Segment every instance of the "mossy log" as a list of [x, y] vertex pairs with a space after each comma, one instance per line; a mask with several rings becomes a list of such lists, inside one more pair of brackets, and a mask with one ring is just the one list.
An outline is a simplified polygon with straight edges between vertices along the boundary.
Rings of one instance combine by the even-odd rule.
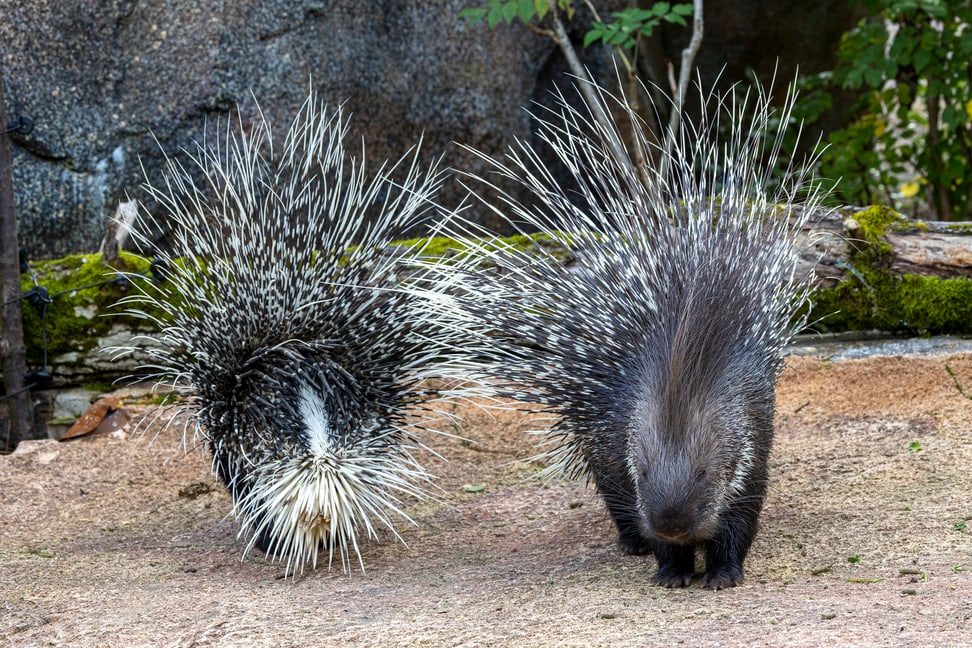
[[[814, 265], [820, 280], [810, 320], [818, 331], [879, 330], [898, 333], [939, 333], [972, 334], [972, 223], [912, 222], [883, 207], [863, 209], [840, 209], [810, 219], [813, 225], [807, 233], [813, 242], [804, 255], [805, 265]], [[46, 366], [57, 384], [109, 383], [120, 377], [147, 372], [142, 368], [150, 359], [144, 355], [111, 353], [111, 348], [128, 346], [134, 336], [153, 333], [146, 320], [132, 317], [115, 304], [132, 290], [159, 290], [146, 259], [123, 252], [120, 260], [125, 270], [104, 266], [99, 255], [75, 255], [52, 261], [34, 262], [31, 273], [22, 275], [22, 288], [26, 293], [38, 286], [45, 288], [50, 300], [47, 304], [25, 302], [23, 320], [30, 369], [42, 369]], [[463, 246], [447, 239], [435, 239], [427, 249], [434, 254], [453, 254]], [[516, 245], [550, 245], [550, 241], [518, 237], [505, 240]], [[565, 263], [578, 263], [567, 256]]]
[[972, 222], [912, 221], [885, 207], [873, 206], [865, 209], [841, 209], [811, 220], [814, 224], [810, 233], [815, 243], [805, 256], [805, 263], [815, 263], [820, 283], [814, 295], [811, 321], [815, 330], [826, 332], [859, 331], [881, 331], [899, 334], [972, 334]]

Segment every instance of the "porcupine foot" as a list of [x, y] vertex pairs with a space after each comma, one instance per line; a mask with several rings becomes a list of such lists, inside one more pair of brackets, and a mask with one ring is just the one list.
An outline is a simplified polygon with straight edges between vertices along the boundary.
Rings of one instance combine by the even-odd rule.
[[742, 582], [743, 577], [741, 564], [729, 564], [722, 565], [714, 569], [707, 569], [700, 581], [700, 587], [708, 589], [719, 590], [734, 587]]
[[759, 505], [744, 512], [727, 515], [726, 524], [721, 532], [705, 543], [705, 553], [706, 569], [700, 583], [701, 587], [715, 590], [719, 590], [737, 586], [743, 581], [743, 563], [755, 535]]
[[694, 574], [695, 551], [693, 545], [685, 545], [665, 543], [659, 543], [654, 550], [658, 564], [658, 570], [652, 579], [654, 583], [668, 588], [687, 587], [691, 584]]

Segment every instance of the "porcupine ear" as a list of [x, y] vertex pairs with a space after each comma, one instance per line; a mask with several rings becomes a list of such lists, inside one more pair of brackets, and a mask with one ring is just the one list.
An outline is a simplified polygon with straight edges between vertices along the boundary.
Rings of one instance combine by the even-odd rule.
[[[168, 275], [160, 290], [146, 290], [124, 301], [128, 311], [157, 325], [161, 333], [136, 344], [152, 347], [154, 378], [182, 389], [199, 440], [212, 451], [214, 469], [230, 489], [243, 534], [249, 534], [293, 573], [315, 562], [322, 545], [348, 569], [352, 551], [363, 566], [358, 538], [377, 537], [377, 527], [387, 527], [397, 537], [394, 519], [406, 519], [401, 500], [427, 496], [431, 478], [413, 455], [427, 433], [441, 430], [437, 402], [476, 391], [469, 383], [462, 333], [437, 315], [430, 292], [414, 295], [407, 287], [422, 278], [416, 260], [425, 254], [425, 244], [392, 245], [404, 232], [423, 225], [440, 211], [433, 198], [444, 177], [437, 164], [422, 165], [417, 147], [395, 162], [366, 173], [363, 154], [349, 153], [343, 146], [350, 124], [340, 108], [331, 111], [311, 93], [282, 139], [277, 141], [264, 114], [247, 129], [241, 117], [182, 155], [188, 162], [168, 159], [162, 185], [145, 185], [147, 195], [160, 207], [158, 222], [144, 210], [134, 235], [149, 248], [157, 223], [167, 225], [170, 245], [158, 253]], [[321, 421], [355, 422], [353, 428], [333, 429]]]

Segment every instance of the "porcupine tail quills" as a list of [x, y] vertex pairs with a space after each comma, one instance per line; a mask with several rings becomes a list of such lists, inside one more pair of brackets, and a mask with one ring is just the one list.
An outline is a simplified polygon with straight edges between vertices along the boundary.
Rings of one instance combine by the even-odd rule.
[[337, 554], [346, 571], [353, 553], [364, 569], [359, 543], [386, 527], [398, 540], [397, 520], [411, 521], [404, 509], [409, 501], [429, 495], [430, 477], [415, 455], [423, 432], [436, 431], [442, 422], [437, 402], [473, 393], [455, 330], [441, 324], [427, 301], [404, 288], [402, 276], [424, 252], [420, 246], [392, 246], [391, 242], [438, 211], [433, 198], [444, 176], [435, 166], [421, 167], [417, 150], [369, 175], [362, 151], [358, 160], [343, 145], [350, 124], [339, 109], [329, 109], [311, 93], [281, 142], [275, 140], [265, 117], [247, 133], [228, 124], [215, 140], [196, 145], [186, 165], [169, 158], [162, 185], [144, 187], [163, 215], [156, 220], [143, 216], [135, 233], [148, 248], [150, 231], [160, 226], [169, 232], [171, 252], [159, 252], [168, 280], [158, 291], [147, 290], [127, 300], [129, 311], [156, 322], [161, 330], [149, 346], [156, 380], [172, 383], [185, 397], [198, 436], [212, 453], [213, 470], [230, 492], [248, 552], [254, 545], [285, 562], [289, 573], [317, 565], [319, 549], [326, 549], [328, 566]]
[[[813, 278], [799, 263], [808, 219], [819, 199], [802, 166], [776, 170], [784, 130], [791, 127], [792, 94], [782, 109], [773, 109], [768, 93], [704, 94], [698, 121], [684, 117], [669, 149], [650, 144], [640, 120], [621, 102], [597, 87], [602, 106], [575, 110], [562, 95], [557, 108], [539, 117], [541, 141], [570, 175], [567, 185], [558, 182], [533, 146], [521, 141], [501, 160], [482, 155], [502, 181], [520, 185], [530, 197], [523, 201], [501, 191], [491, 176], [471, 177], [480, 194], [492, 193], [497, 199], [484, 203], [526, 233], [537, 233], [550, 242], [526, 250], [494, 241], [471, 245], [496, 273], [458, 273], [454, 302], [455, 315], [494, 329], [491, 369], [505, 396], [546, 407], [557, 419], [547, 435], [548, 472], [585, 475], [596, 485], [618, 527], [622, 548], [634, 554], [654, 552], [659, 563], [656, 583], [682, 587], [692, 581], [695, 549], [702, 548], [707, 560], [702, 585], [718, 589], [738, 584], [764, 498], [772, 434], [775, 384], [783, 348], [805, 322], [805, 307]], [[622, 139], [617, 127], [603, 128], [592, 115], [599, 110], [626, 115], [652, 167], [640, 170], [610, 153]], [[568, 266], [551, 247], [563, 250], [576, 261]], [[474, 231], [472, 224], [456, 221], [455, 231]]]

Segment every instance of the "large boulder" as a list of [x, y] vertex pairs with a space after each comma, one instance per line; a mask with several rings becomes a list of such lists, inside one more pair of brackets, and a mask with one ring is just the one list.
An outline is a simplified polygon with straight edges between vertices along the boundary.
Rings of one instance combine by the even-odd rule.
[[[423, 157], [429, 160], [444, 154], [445, 165], [474, 170], [481, 164], [454, 141], [497, 153], [515, 137], [529, 137], [531, 120], [524, 108], [539, 91], [537, 83], [556, 46], [519, 25], [489, 30], [482, 24], [470, 26], [456, 18], [466, 0], [298, 1], [253, 1], [177, 0], [165, 3], [117, 0], [0, 0], [0, 62], [4, 64], [8, 113], [29, 116], [36, 126], [29, 135], [14, 134], [14, 171], [21, 242], [34, 257], [52, 257], [75, 251], [97, 251], [106, 219], [127, 196], [138, 197], [143, 168], [158, 180], [162, 149], [172, 155], [192, 143], [239, 106], [244, 122], [258, 118], [255, 100], [277, 130], [283, 132], [312, 85], [330, 104], [343, 104], [352, 115], [350, 149], [364, 137], [371, 166], [399, 156], [422, 139]], [[441, 198], [446, 205], [458, 204], [463, 190], [451, 183]]]
[[[363, 137], [373, 169], [384, 159], [397, 158], [421, 140], [425, 160], [442, 156], [444, 165], [476, 173], [483, 163], [455, 143], [499, 155], [514, 138], [531, 138], [530, 102], [549, 102], [552, 85], [570, 83], [562, 57], [553, 42], [517, 24], [490, 29], [482, 22], [471, 26], [457, 18], [461, 8], [484, 4], [484, 0], [240, 0], [234, 3], [211, 0], [0, 0], [0, 55], [9, 115], [28, 115], [36, 125], [30, 134], [13, 134], [14, 175], [20, 242], [35, 259], [98, 250], [106, 222], [122, 200], [140, 198], [143, 166], [153, 183], [159, 181], [163, 150], [173, 155], [222, 123], [238, 105], [244, 123], [259, 118], [260, 109], [282, 132], [312, 86], [331, 104], [343, 104], [353, 116], [349, 143], [353, 149]], [[734, 3], [731, 9], [710, 9], [701, 61], [725, 61], [727, 44], [733, 44], [732, 66], [741, 66], [749, 52], [780, 52], [775, 35], [798, 49], [788, 60], [834, 50], [834, 19], [822, 37], [799, 19], [803, 8], [775, 15], [764, 6], [788, 7], [780, 0]], [[600, 46], [581, 52], [595, 77], [608, 85], [615, 76], [610, 49]], [[570, 28], [578, 48], [591, 19], [579, 2]], [[439, 198], [446, 207], [459, 204], [466, 192], [458, 182], [449, 182]], [[624, 0], [596, 1], [603, 15], [627, 4]], [[498, 227], [486, 209], [469, 214], [487, 226]]]

